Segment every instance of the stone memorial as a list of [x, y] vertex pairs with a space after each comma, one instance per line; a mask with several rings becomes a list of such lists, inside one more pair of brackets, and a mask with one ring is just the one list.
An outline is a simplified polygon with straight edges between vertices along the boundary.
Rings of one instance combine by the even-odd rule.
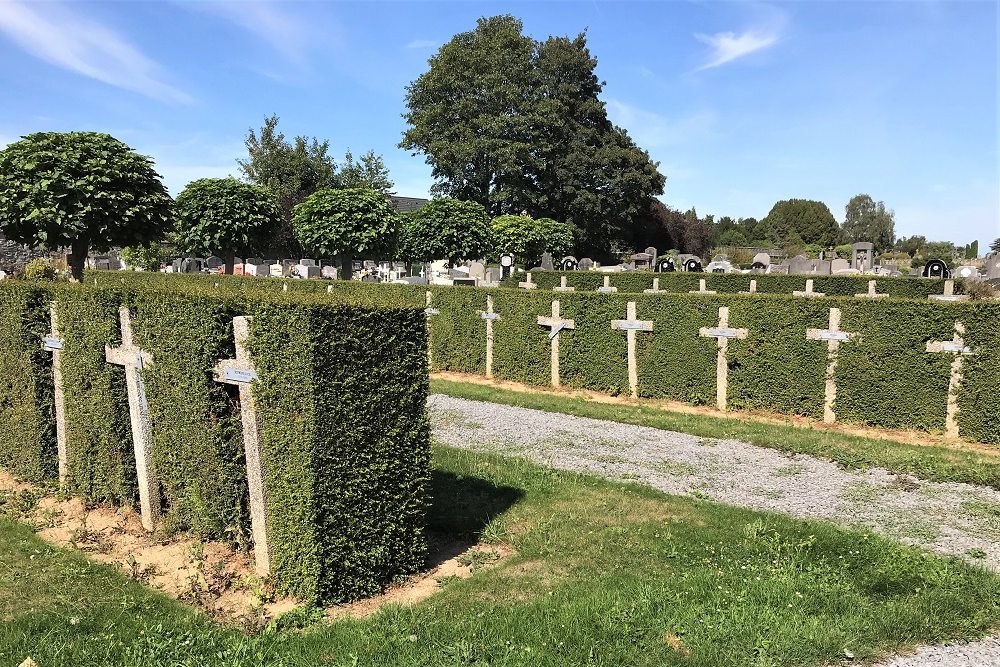
[[855, 294], [855, 297], [860, 298], [873, 298], [871, 299], [886, 298], [890, 296], [886, 293], [876, 293], [876, 280], [868, 280], [868, 291], [865, 293], [859, 293]]
[[946, 279], [951, 277], [951, 273], [947, 263], [940, 259], [931, 259], [926, 262], [923, 269], [922, 276], [926, 278], [944, 278]]
[[699, 337], [716, 338], [717, 342], [717, 408], [723, 411], [727, 410], [728, 382], [728, 362], [727, 358], [728, 342], [730, 338], [745, 339], [748, 335], [748, 330], [744, 328], [730, 328], [729, 323], [729, 308], [724, 306], [719, 308], [719, 324], [715, 327], [704, 327], [699, 330]]
[[702, 262], [696, 257], [691, 257], [684, 261], [683, 267], [685, 271], [690, 272], [703, 272]]
[[604, 276], [603, 282], [602, 286], [597, 288], [596, 292], [603, 294], [610, 294], [618, 292], [618, 288], [610, 285], [610, 276]]
[[537, 322], [540, 326], [550, 328], [548, 336], [550, 342], [551, 354], [551, 385], [556, 388], [560, 387], [559, 364], [559, 334], [563, 329], [575, 329], [575, 321], [561, 318], [560, 313], [560, 302], [557, 300], [553, 300], [551, 310], [551, 317], [541, 316], [537, 316]]
[[834, 410], [837, 392], [835, 377], [840, 342], [845, 342], [855, 338], [857, 334], [840, 330], [841, 312], [839, 308], [830, 308], [828, 329], [821, 329], [809, 328], [806, 332], [806, 339], [811, 340], [826, 341], [828, 349], [827, 355], [828, 361], [825, 379], [824, 406], [824, 423], [832, 423], [837, 419]]
[[60, 486], [65, 486], [68, 470], [66, 427], [65, 399], [61, 359], [64, 342], [59, 333], [58, 319], [55, 304], [50, 304], [50, 317], [51, 329], [49, 334], [42, 339], [42, 349], [52, 354], [53, 393], [54, 397], [54, 413], [56, 429], [56, 435], [58, 466], [58, 475]]
[[943, 291], [943, 294], [939, 295], [930, 295], [928, 299], [939, 301], [962, 301], [970, 299], [968, 295], [958, 295], [954, 293], [954, 280], [945, 280]]
[[482, 263], [477, 261], [475, 262], [471, 262], [468, 267], [468, 278], [479, 281], [485, 281], [486, 277], [486, 266]]
[[819, 293], [814, 291], [814, 283], [813, 279], [807, 279], [806, 282], [805, 290], [801, 291], [793, 291], [793, 295], [798, 297], [815, 298], [826, 297], [825, 293]]
[[654, 257], [648, 253], [643, 252], [631, 255], [632, 267], [637, 270], [647, 270], [652, 268]]
[[427, 322], [428, 334], [428, 368], [433, 369], [433, 358], [430, 333], [431, 325], [430, 317], [440, 315], [440, 310], [434, 307], [432, 303], [432, 292], [428, 289], [425, 293], [425, 310], [424, 310]]
[[961, 321], [956, 321], [954, 325], [954, 332], [953, 339], [949, 341], [927, 341], [926, 346], [926, 353], [949, 353], [955, 355], [951, 364], [946, 413], [946, 432], [949, 437], [959, 438], [959, 428], [957, 417], [959, 409], [958, 402], [958, 392], [961, 386], [963, 357], [975, 353], [964, 343], [965, 328]]
[[567, 276], [560, 276], [560, 286], [553, 288], [553, 291], [562, 292], [566, 292], [575, 291], [575, 288], [567, 285]]
[[590, 258], [586, 257], [579, 260], [578, 266], [578, 270], [585, 271], [591, 271], [594, 267], [594, 261]]
[[575, 257], [571, 256], [566, 256], [561, 260], [560, 267], [562, 270], [571, 271], [577, 270], [579, 266], [579, 263]]
[[538, 285], [532, 281], [532, 275], [530, 271], [526, 275], [526, 280], [518, 283], [518, 285], [520, 288], [532, 290], [533, 289], [537, 289]]
[[706, 284], [706, 279], [699, 279], [699, 289], [695, 290], [689, 291], [690, 294], [711, 295], [717, 294], [717, 292], [713, 290], [708, 290]]
[[487, 305], [485, 311], [476, 311], [485, 322], [486, 336], [485, 374], [488, 379], [493, 379], [493, 359], [494, 337], [493, 327], [494, 321], [501, 319], [500, 315], [494, 311], [493, 295], [487, 295]]
[[554, 270], [553, 258], [550, 252], [543, 252], [541, 259], [540, 268], [543, 270]]
[[626, 320], [612, 320], [611, 325], [612, 330], [626, 330], [627, 342], [627, 367], [630, 395], [634, 398], [638, 398], [638, 378], [636, 344], [636, 336], [638, 331], [653, 331], [654, 322], [650, 321], [642, 321], [637, 319], [636, 308], [636, 302], [630, 300], [627, 304]]

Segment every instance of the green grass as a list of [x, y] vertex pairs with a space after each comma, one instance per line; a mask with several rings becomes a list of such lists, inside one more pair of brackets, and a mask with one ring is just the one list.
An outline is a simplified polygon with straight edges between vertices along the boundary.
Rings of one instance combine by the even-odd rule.
[[993, 451], [980, 447], [956, 447], [943, 444], [926, 444], [918, 445], [787, 425], [769, 424], [743, 419], [679, 413], [641, 404], [614, 404], [594, 402], [583, 398], [547, 393], [526, 393], [477, 384], [432, 379], [431, 391], [451, 396], [682, 432], [708, 439], [735, 439], [786, 452], [807, 454], [829, 459], [849, 468], [881, 467], [893, 472], [912, 474], [927, 480], [970, 483], [1000, 489], [1000, 447]]
[[40, 541], [26, 526], [0, 519], [0, 665], [18, 665], [29, 655], [42, 667], [186, 665], [239, 666], [385, 665], [424, 666], [648, 665], [731, 666], [824, 665], [850, 653], [865, 659], [909, 644], [980, 635], [1000, 622], [999, 578], [978, 568], [894, 544], [871, 533], [755, 512], [547, 469], [521, 460], [436, 448], [431, 528], [455, 536], [474, 535], [513, 546], [515, 555], [489, 566], [490, 554], [469, 559], [477, 569], [470, 579], [447, 578], [440, 593], [413, 608], [389, 607], [370, 618], [316, 623], [317, 614], [302, 610], [281, 626], [305, 630], [272, 630], [253, 637], [220, 626], [111, 569]]

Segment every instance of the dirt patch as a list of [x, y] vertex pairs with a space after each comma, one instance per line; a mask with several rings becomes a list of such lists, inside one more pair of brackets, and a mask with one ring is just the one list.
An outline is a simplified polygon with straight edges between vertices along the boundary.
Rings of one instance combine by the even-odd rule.
[[694, 406], [677, 401], [662, 399], [634, 399], [622, 396], [614, 396], [591, 390], [567, 388], [555, 389], [502, 380], [489, 379], [478, 375], [447, 371], [438, 371], [431, 374], [434, 379], [493, 387], [523, 393], [533, 393], [557, 395], [581, 399], [597, 403], [638, 406], [676, 413], [707, 416], [738, 421], [752, 421], [769, 424], [788, 426], [818, 431], [826, 431], [878, 440], [886, 440], [921, 446], [945, 447], [959, 451], [973, 451], [989, 454], [1000, 459], [1000, 453], [995, 446], [954, 439], [913, 430], [893, 430], [839, 423], [827, 424], [820, 420], [802, 416], [781, 415], [759, 410], [732, 410], [724, 412], [710, 406]]

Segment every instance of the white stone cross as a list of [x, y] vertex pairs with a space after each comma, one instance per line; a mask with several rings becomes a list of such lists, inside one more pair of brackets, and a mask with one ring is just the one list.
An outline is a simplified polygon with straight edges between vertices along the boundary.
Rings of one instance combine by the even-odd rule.
[[926, 353], [950, 353], [955, 355], [951, 367], [947, 404], [946, 421], [946, 432], [949, 437], [959, 438], [959, 428], [957, 420], [958, 409], [958, 392], [961, 386], [962, 374], [963, 356], [974, 354], [973, 350], [965, 345], [964, 338], [965, 330], [964, 326], [960, 321], [956, 321], [954, 327], [954, 335], [951, 341], [927, 341], [926, 346]]
[[119, 310], [121, 326], [122, 345], [116, 348], [105, 345], [105, 355], [108, 363], [124, 366], [126, 377], [131, 427], [137, 471], [137, 476], [142, 524], [146, 530], [153, 531], [160, 504], [159, 489], [152, 457], [151, 422], [142, 371], [147, 366], [153, 363], [152, 355], [138, 348], [134, 343], [130, 312], [127, 307], [122, 306]]
[[930, 295], [928, 299], [942, 301], [962, 301], [970, 299], [968, 295], [958, 295], [954, 294], [954, 280], [945, 280], [943, 295]]
[[432, 292], [428, 289], [425, 294], [425, 304], [426, 306], [424, 311], [426, 316], [428, 332], [428, 368], [431, 369], [433, 365], [433, 359], [430, 332], [430, 320], [431, 316], [438, 315], [440, 314], [440, 310], [432, 306]]
[[729, 308], [724, 306], [719, 308], [719, 323], [717, 327], [704, 327], [699, 330], [699, 336], [716, 338], [718, 343], [717, 360], [717, 405], [718, 409], [725, 411], [727, 407], [728, 383], [728, 362], [726, 356], [729, 338], [745, 339], [749, 332], [746, 328], [737, 329], [729, 327]]
[[66, 431], [65, 398], [61, 367], [61, 357], [64, 341], [59, 335], [57, 314], [54, 302], [50, 307], [51, 332], [42, 339], [42, 349], [52, 353], [52, 360], [57, 447], [59, 482], [61, 486], [65, 484], [68, 472]]
[[659, 278], [653, 278], [653, 285], [651, 289], [644, 290], [644, 293], [650, 294], [654, 294], [663, 293], [664, 291], [659, 288]]
[[532, 282], [532, 276], [530, 271], [526, 275], [526, 280], [517, 284], [520, 288], [532, 290], [538, 287], [536, 283]]
[[689, 293], [693, 294], [712, 295], [717, 294], [717, 291], [707, 290], [706, 285], [706, 279], [699, 279], [699, 290], [695, 291], [689, 291]]
[[502, 319], [500, 315], [494, 312], [494, 304], [492, 295], [487, 295], [487, 304], [486, 311], [476, 311], [484, 321], [485, 319], [486, 331], [486, 378], [493, 378], [493, 357], [494, 341], [493, 324], [495, 320]]
[[618, 288], [610, 285], [610, 276], [604, 276], [603, 282], [603, 286], [599, 287], [596, 291], [603, 294], [609, 294], [617, 292]]
[[627, 304], [626, 320], [612, 320], [611, 329], [625, 330], [627, 338], [627, 354], [628, 376], [631, 397], [638, 398], [638, 377], [637, 370], [636, 337], [637, 331], [652, 331], [654, 323], [650, 321], [643, 321], [637, 320], [636, 309], [636, 302], [630, 300]]
[[825, 293], [820, 293], [813, 291], [814, 287], [814, 283], [813, 279], [806, 279], [806, 286], [804, 291], [793, 291], [793, 296], [804, 297], [826, 297]]
[[575, 288], [567, 285], [567, 277], [563, 275], [560, 279], [560, 286], [552, 289], [553, 291], [562, 292], [566, 292], [575, 291]]
[[860, 298], [869, 298], [876, 299], [889, 297], [889, 294], [885, 293], [876, 293], [876, 280], [870, 280], [868, 283], [868, 291], [865, 293], [861, 293], [855, 294], [855, 297]]
[[756, 279], [750, 279], [749, 290], [750, 291], [740, 292], [742, 294], [757, 294], [757, 283]]
[[838, 352], [840, 343], [856, 338], [858, 334], [840, 330], [841, 311], [837, 308], [830, 308], [828, 329], [819, 329], [809, 328], [806, 332], [806, 339], [811, 340], [826, 341], [828, 346], [824, 404], [824, 423], [833, 423], [836, 419], [834, 408], [837, 391], [835, 377], [838, 358]]
[[552, 328], [548, 335], [550, 341], [551, 353], [551, 383], [553, 387], [559, 387], [560, 383], [559, 370], [559, 333], [564, 329], [575, 329], [575, 322], [572, 320], [565, 320], [560, 317], [560, 303], [557, 299], [552, 302], [551, 317], [541, 316], [537, 316], [537, 323], [541, 326]]
[[271, 547], [268, 537], [266, 514], [266, 497], [263, 464], [261, 454], [261, 437], [252, 382], [259, 380], [256, 368], [250, 357], [247, 347], [251, 317], [234, 317], [233, 324], [236, 352], [236, 358], [219, 361], [213, 369], [214, 380], [218, 382], [237, 386], [239, 390], [246, 468], [249, 492], [249, 500], [256, 567], [258, 574], [265, 575], [270, 574], [270, 559]]

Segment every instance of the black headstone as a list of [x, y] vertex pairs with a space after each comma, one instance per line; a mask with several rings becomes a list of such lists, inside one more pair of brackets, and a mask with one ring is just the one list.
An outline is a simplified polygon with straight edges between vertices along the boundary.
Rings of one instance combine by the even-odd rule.
[[922, 275], [928, 278], [950, 278], [950, 271], [946, 262], [939, 259], [931, 259], [925, 264]]
[[684, 266], [685, 271], [690, 272], [703, 272], [703, 268], [701, 262], [695, 258], [691, 258], [685, 261]]

